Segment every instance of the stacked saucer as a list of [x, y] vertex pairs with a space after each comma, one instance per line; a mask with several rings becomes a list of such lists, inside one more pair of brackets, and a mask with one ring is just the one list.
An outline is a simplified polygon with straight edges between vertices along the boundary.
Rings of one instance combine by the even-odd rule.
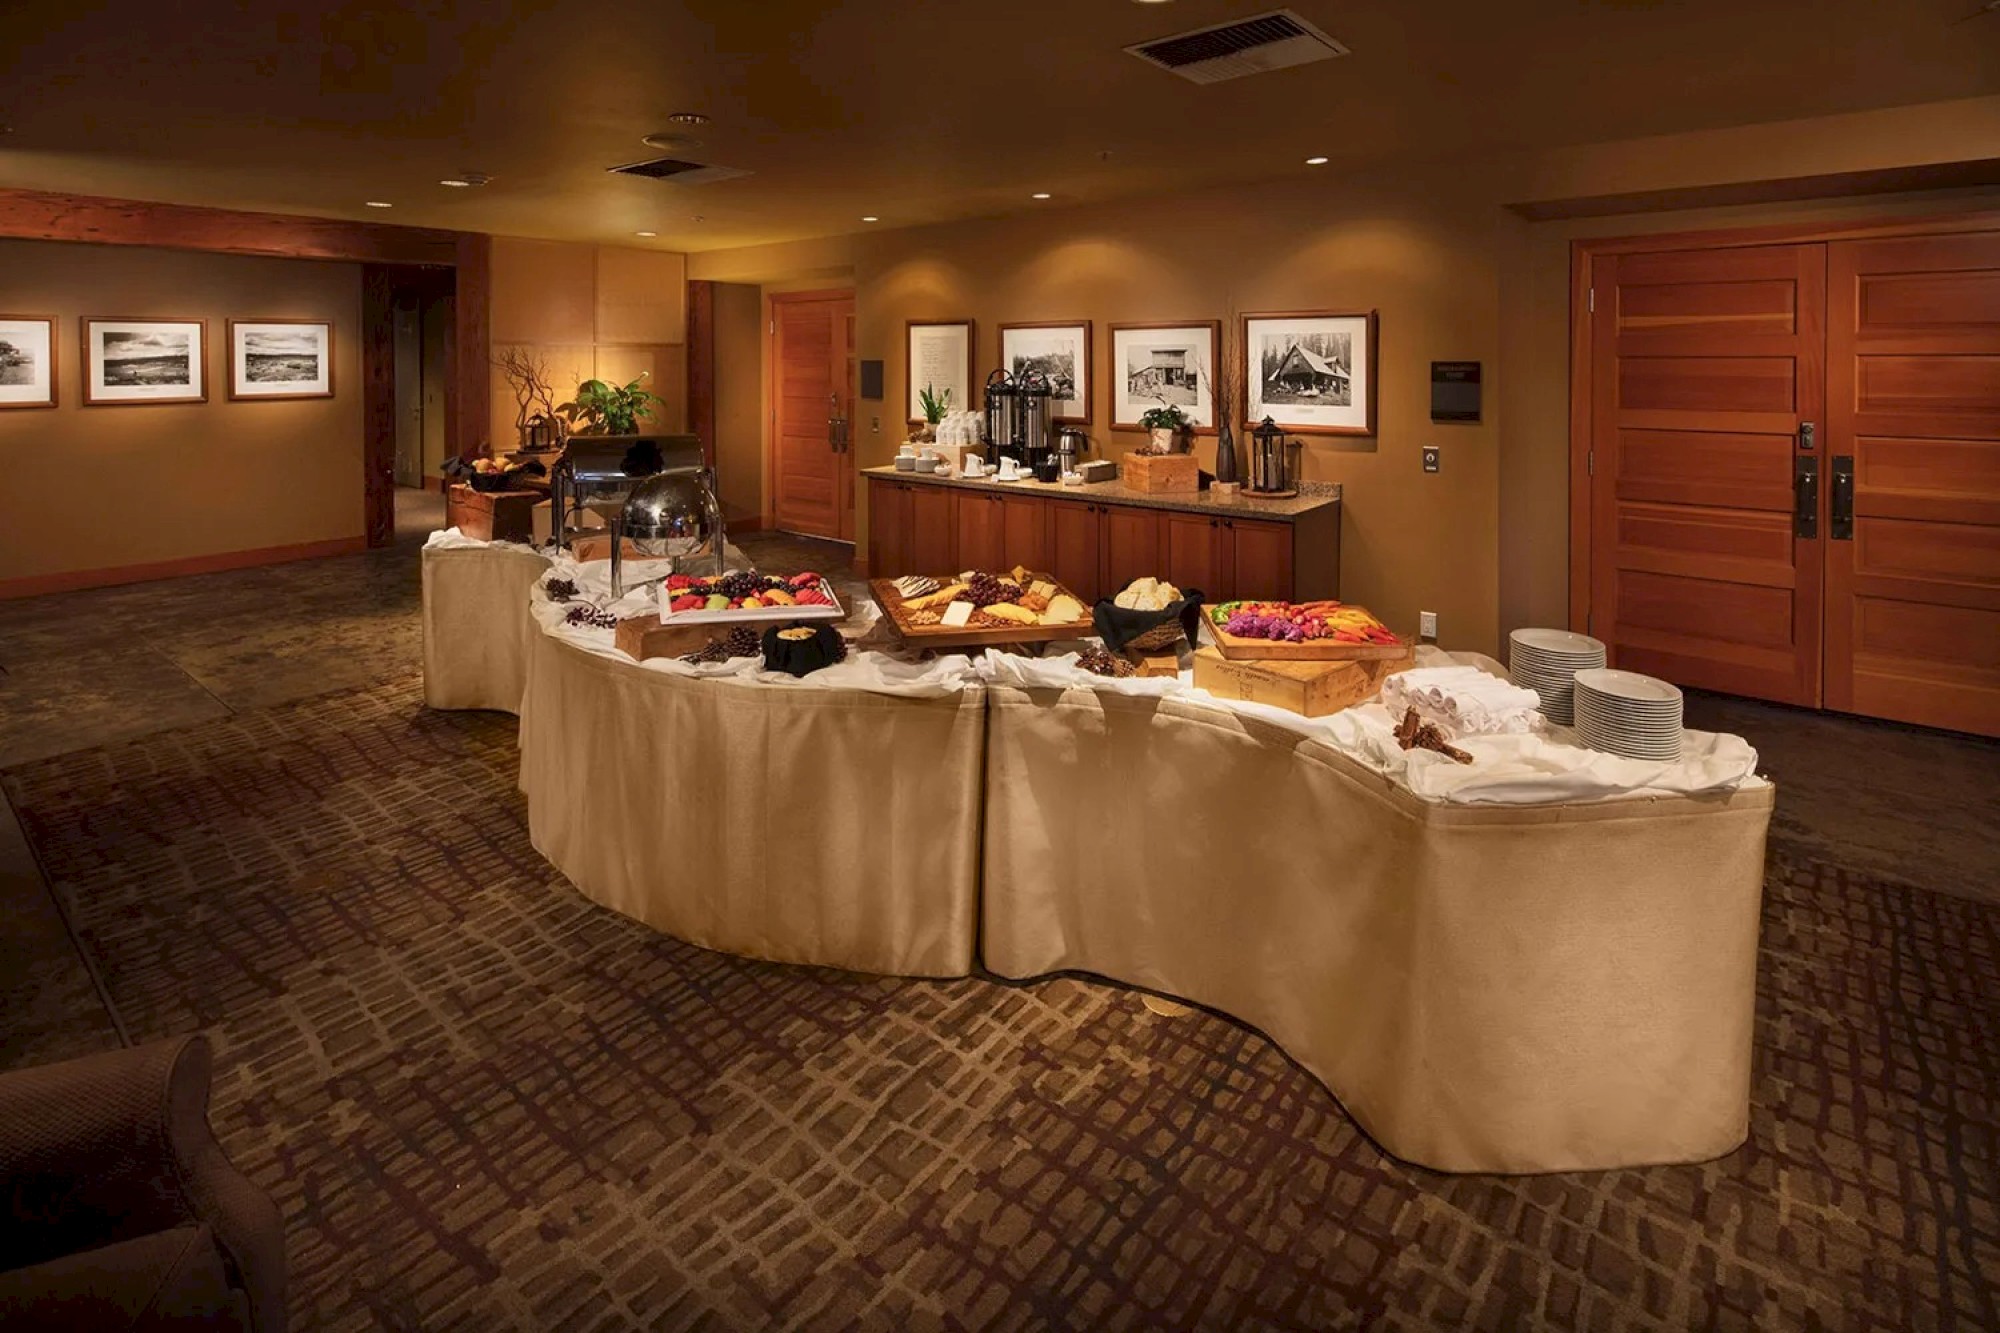
[[1564, 726], [1573, 725], [1573, 684], [1576, 672], [1605, 667], [1607, 650], [1601, 641], [1576, 633], [1554, 629], [1523, 628], [1511, 632], [1509, 666], [1512, 683], [1538, 692], [1541, 711], [1550, 721]]
[[1683, 697], [1679, 688], [1661, 680], [1631, 672], [1602, 668], [1578, 672], [1574, 679], [1574, 715], [1579, 738], [1590, 748], [1627, 758], [1675, 763], [1681, 757]]

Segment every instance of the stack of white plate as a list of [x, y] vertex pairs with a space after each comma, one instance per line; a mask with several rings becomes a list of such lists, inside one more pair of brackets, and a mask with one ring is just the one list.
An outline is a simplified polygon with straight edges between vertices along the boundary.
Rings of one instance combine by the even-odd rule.
[[1578, 737], [1589, 747], [1626, 758], [1668, 762], [1678, 761], [1681, 754], [1683, 709], [1682, 691], [1667, 682], [1632, 672], [1601, 668], [1577, 672], [1575, 677], [1574, 712]]
[[1558, 629], [1523, 628], [1511, 632], [1509, 666], [1512, 683], [1536, 691], [1541, 701], [1541, 711], [1550, 721], [1567, 726], [1573, 724], [1573, 682], [1577, 672], [1605, 666], [1606, 646], [1594, 638]]

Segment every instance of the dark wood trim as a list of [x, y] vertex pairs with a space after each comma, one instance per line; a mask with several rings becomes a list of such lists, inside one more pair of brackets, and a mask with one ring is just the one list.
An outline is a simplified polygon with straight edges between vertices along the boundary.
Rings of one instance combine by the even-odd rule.
[[0, 189], [0, 237], [8, 238], [144, 246], [287, 258], [356, 262], [453, 265], [460, 232], [295, 215], [250, 212], [19, 189]]
[[1874, 219], [1811, 225], [1781, 224], [1726, 229], [1578, 239], [1572, 242], [1573, 249], [1592, 254], [1723, 248], [1743, 246], [1883, 238], [2000, 230], [2000, 210], [1979, 210], [1959, 214], [1931, 215], [1901, 219]]
[[1242, 357], [1238, 402], [1243, 410], [1242, 426], [1247, 429], [1261, 424], [1249, 414], [1248, 390], [1250, 379], [1249, 323], [1253, 320], [1307, 319], [1364, 319], [1366, 329], [1367, 381], [1363, 426], [1359, 428], [1294, 425], [1274, 421], [1287, 435], [1374, 437], [1377, 433], [1377, 419], [1379, 352], [1379, 310], [1364, 311], [1308, 311], [1252, 312], [1240, 316], [1238, 332], [1241, 339]]
[[1570, 290], [1570, 360], [1568, 540], [1569, 587], [1568, 592], [1568, 626], [1577, 633], [1587, 633], [1591, 592], [1590, 568], [1592, 556], [1591, 533], [1592, 479], [1588, 465], [1591, 442], [1591, 315], [1589, 299], [1593, 278], [1591, 253], [1573, 245]]
[[395, 341], [394, 306], [399, 270], [396, 266], [371, 264], [362, 268], [361, 388], [363, 427], [364, 527], [367, 544], [373, 547], [387, 546], [394, 538], [395, 391]]
[[25, 402], [0, 402], [0, 410], [34, 410], [58, 407], [60, 397], [59, 382], [61, 366], [57, 328], [57, 317], [49, 315], [0, 313], [0, 320], [20, 322], [42, 322], [48, 326], [47, 340], [49, 365], [48, 370], [49, 396], [45, 401]]
[[1084, 356], [1084, 413], [1080, 416], [1051, 415], [1051, 424], [1089, 426], [1093, 420], [1094, 396], [1098, 389], [1094, 353], [1094, 322], [1086, 319], [1002, 323], [998, 327], [998, 343], [996, 350], [999, 369], [1008, 370], [1005, 347], [1006, 335], [1010, 330], [1082, 328]]
[[[183, 405], [208, 402], [212, 370], [212, 352], [206, 319], [182, 319], [154, 316], [84, 316], [79, 319], [81, 356], [80, 367], [80, 402], [87, 407], [154, 406]], [[100, 323], [142, 324], [146, 323], [196, 325], [200, 328], [200, 348], [196, 360], [201, 370], [201, 393], [175, 397], [132, 399], [100, 399], [93, 396], [91, 384], [91, 327]]]
[[445, 347], [446, 401], [446, 442], [460, 457], [470, 459], [485, 453], [490, 449], [491, 419], [491, 371], [490, 316], [492, 237], [483, 234], [459, 233], [455, 253], [454, 285], [451, 296], [452, 321]]
[[[1114, 323], [1108, 326], [1108, 355], [1110, 403], [1110, 430], [1142, 431], [1146, 429], [1134, 421], [1121, 421], [1118, 414], [1120, 391], [1116, 383], [1119, 370], [1116, 350], [1119, 332], [1200, 328], [1208, 328], [1211, 336], [1210, 350], [1211, 382], [1220, 373], [1223, 341], [1221, 320], [1193, 320], [1189, 321], [1161, 321], [1130, 323]], [[1216, 422], [1206, 427], [1196, 426], [1189, 428], [1194, 435], [1218, 435], [1220, 422], [1221, 398], [1220, 392], [1212, 392]]]
[[328, 540], [213, 554], [145, 564], [64, 572], [0, 580], [0, 601], [100, 587], [143, 582], [362, 552], [368, 546], [365, 538], [359, 535]]
[[686, 307], [687, 315], [686, 358], [688, 417], [689, 430], [701, 440], [707, 465], [713, 469], [716, 462], [716, 349], [715, 282], [702, 280], [687, 281]]
[[[232, 401], [284, 401], [333, 398], [336, 386], [335, 325], [331, 320], [315, 320], [231, 318], [226, 321], [226, 333], [223, 355], [227, 377], [226, 396]], [[294, 325], [304, 327], [322, 327], [326, 329], [325, 353], [327, 370], [327, 389], [322, 392], [281, 393], [277, 394], [240, 393], [235, 378], [236, 371], [234, 337], [238, 324]]]
[[1973, 160], [1660, 189], [1508, 204], [1509, 209], [1531, 222], [1803, 201], [1936, 190], [1983, 188], [2000, 182], [2000, 157]]
[[[914, 329], [921, 327], [963, 326], [967, 330], [966, 381], [968, 399], [979, 390], [980, 384], [976, 375], [977, 343], [976, 321], [968, 319], [919, 319], [906, 320], [904, 345], [905, 359], [904, 397], [906, 410], [913, 396], [913, 368], [911, 358], [911, 336]], [[910, 416], [905, 423], [913, 427], [927, 424], [922, 416]], [[954, 410], [973, 410], [972, 404], [968, 401]]]

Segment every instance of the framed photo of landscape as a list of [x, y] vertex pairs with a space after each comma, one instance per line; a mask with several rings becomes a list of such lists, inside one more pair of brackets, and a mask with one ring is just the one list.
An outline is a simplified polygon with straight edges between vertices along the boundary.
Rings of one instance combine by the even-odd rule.
[[233, 399], [284, 399], [333, 397], [333, 326], [327, 321], [228, 321], [230, 378], [229, 397]]
[[1297, 312], [1246, 315], [1243, 319], [1245, 424], [1253, 427], [1268, 416], [1287, 433], [1374, 436], [1378, 313], [1369, 313]]
[[1220, 339], [1220, 321], [1165, 324], [1115, 324], [1111, 326], [1112, 426], [1116, 429], [1140, 429], [1140, 417], [1151, 408], [1177, 405], [1186, 415], [1197, 433], [1213, 433], [1217, 427], [1214, 392]]
[[203, 402], [208, 398], [205, 370], [206, 322], [142, 319], [85, 318], [82, 331], [84, 354], [83, 401], [86, 405], [153, 404]]
[[1052, 387], [1051, 420], [1058, 424], [1087, 425], [1091, 422], [1092, 364], [1092, 327], [1090, 321], [1058, 321], [1054, 322], [1001, 324], [1000, 329], [1000, 364], [1009, 374], [1018, 376], [1027, 371], [1040, 372]]
[[45, 316], [0, 315], [0, 408], [44, 408], [57, 406], [55, 319]]
[[948, 411], [973, 410], [978, 406], [971, 401], [974, 347], [974, 324], [971, 320], [937, 321], [911, 320], [906, 324], [906, 387], [909, 425], [922, 425], [926, 419], [919, 399], [927, 387], [940, 396], [949, 393]]

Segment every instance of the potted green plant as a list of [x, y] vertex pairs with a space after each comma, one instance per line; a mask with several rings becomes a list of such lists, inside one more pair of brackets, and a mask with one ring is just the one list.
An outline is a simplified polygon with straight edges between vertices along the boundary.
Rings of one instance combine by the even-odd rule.
[[1150, 432], [1150, 445], [1148, 451], [1155, 454], [1171, 454], [1185, 452], [1185, 441], [1190, 425], [1189, 418], [1179, 406], [1164, 405], [1149, 409], [1141, 416], [1139, 424]]
[[595, 378], [580, 383], [572, 400], [557, 406], [556, 411], [569, 425], [573, 433], [596, 435], [637, 435], [640, 421], [654, 416], [653, 404], [664, 404], [664, 399], [644, 388], [650, 372], [642, 372], [638, 378], [621, 387]]
[[934, 385], [927, 383], [919, 394], [919, 404], [926, 422], [926, 428], [920, 439], [935, 440], [937, 426], [950, 411], [952, 392], [948, 387], [942, 394], [937, 393]]

